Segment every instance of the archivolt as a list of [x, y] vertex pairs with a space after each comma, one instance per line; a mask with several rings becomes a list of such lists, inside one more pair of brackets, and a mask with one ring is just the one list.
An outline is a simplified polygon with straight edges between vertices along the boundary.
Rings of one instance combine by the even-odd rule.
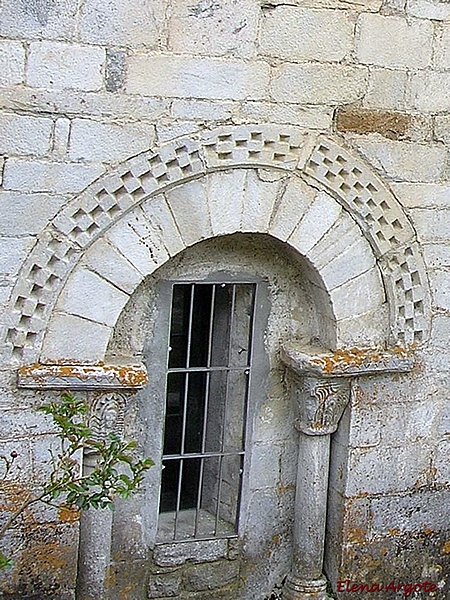
[[[372, 311], [380, 301], [380, 288], [386, 291], [390, 309], [390, 343], [405, 345], [421, 341], [426, 337], [428, 296], [423, 264], [413, 228], [393, 194], [368, 167], [333, 140], [286, 126], [247, 125], [224, 127], [187, 138], [178, 139], [126, 161], [112, 173], [102, 177], [64, 207], [43, 232], [22, 268], [11, 299], [11, 321], [6, 333], [6, 342], [21, 361], [71, 359], [82, 360], [84, 350], [79, 348], [86, 331], [91, 328], [93, 349], [88, 360], [101, 360], [113, 325], [129, 296], [142, 279], [171, 256], [202, 239], [237, 232], [267, 233], [286, 242], [306, 257], [318, 275], [319, 284], [329, 295], [336, 320], [349, 318], [340, 311], [339, 300], [343, 293], [352, 294], [351, 281], [365, 273], [367, 303], [362, 302], [360, 313]], [[271, 192], [264, 198], [263, 187], [251, 196], [240, 183], [249, 171], [262, 168], [284, 172], [286, 185], [281, 196]], [[51, 340], [71, 331], [59, 346], [66, 348], [63, 356], [40, 355], [45, 332]], [[340, 226], [348, 237], [351, 251], [333, 250], [333, 231], [338, 233]], [[92, 285], [91, 302], [83, 309], [77, 297], [77, 289]], [[340, 281], [333, 280], [336, 270], [322, 263], [325, 256], [349, 274]], [[114, 279], [116, 269], [129, 270], [129, 283], [120, 287]], [[106, 295], [109, 308], [105, 313], [92, 299]], [[201, 179], [210, 181], [208, 192], [204, 195], [205, 185], [195, 188]], [[382, 273], [383, 285], [377, 283], [377, 272]], [[230, 195], [223, 188], [227, 181], [230, 187]], [[101, 267], [92, 266], [96, 256]], [[183, 202], [178, 192], [183, 186]]]

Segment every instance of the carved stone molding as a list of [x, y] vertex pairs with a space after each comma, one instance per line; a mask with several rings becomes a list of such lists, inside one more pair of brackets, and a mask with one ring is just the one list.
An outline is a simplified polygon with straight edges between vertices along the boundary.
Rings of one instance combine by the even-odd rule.
[[107, 439], [110, 435], [114, 434], [120, 438], [123, 436], [124, 426], [125, 411], [127, 400], [127, 394], [118, 392], [111, 392], [97, 394], [89, 408], [88, 425], [95, 440], [100, 441]]
[[33, 364], [24, 366], [19, 369], [17, 382], [18, 387], [34, 389], [43, 389], [96, 390], [115, 389], [134, 390], [142, 388], [148, 381], [147, 370], [143, 364], [135, 365], [51, 365]]
[[284, 171], [292, 177], [300, 177], [327, 191], [348, 211], [358, 224], [379, 262], [391, 309], [391, 337], [394, 343], [406, 345], [423, 341], [427, 338], [429, 297], [423, 263], [413, 228], [403, 209], [390, 190], [363, 161], [342, 147], [337, 141], [286, 125], [241, 125], [223, 127], [175, 140], [139, 155], [119, 165], [114, 172], [103, 176], [65, 206], [39, 236], [33, 249], [23, 265], [11, 297], [8, 326], [4, 334], [4, 341], [15, 359], [31, 362], [37, 360], [46, 328], [58, 297], [73, 269], [90, 246], [110, 228], [145, 201], [166, 190], [221, 169], [246, 168], [270, 168]]

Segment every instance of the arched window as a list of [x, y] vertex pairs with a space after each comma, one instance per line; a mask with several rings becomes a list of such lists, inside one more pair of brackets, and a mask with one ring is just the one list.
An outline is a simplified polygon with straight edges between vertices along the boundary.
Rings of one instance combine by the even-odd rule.
[[166, 401], [158, 537], [159, 541], [229, 537], [237, 534], [245, 451], [248, 399], [251, 382], [255, 317], [259, 284], [251, 281], [222, 280], [218, 282], [180, 282], [172, 285], [166, 383]]

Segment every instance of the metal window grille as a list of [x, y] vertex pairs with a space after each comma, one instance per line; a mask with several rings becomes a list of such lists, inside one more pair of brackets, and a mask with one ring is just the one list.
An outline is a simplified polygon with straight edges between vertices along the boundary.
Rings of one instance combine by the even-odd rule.
[[174, 284], [172, 294], [166, 391], [166, 408], [158, 540], [207, 539], [237, 535], [245, 445], [246, 417], [252, 361], [252, 347], [256, 291], [256, 283], [221, 282], [217, 283], [186, 283]]

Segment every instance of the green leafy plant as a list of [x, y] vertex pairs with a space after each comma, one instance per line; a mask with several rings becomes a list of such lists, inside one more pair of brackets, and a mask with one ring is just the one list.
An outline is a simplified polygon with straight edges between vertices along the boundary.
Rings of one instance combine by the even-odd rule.
[[[138, 490], [144, 478], [145, 473], [154, 463], [150, 458], [136, 459], [133, 454], [138, 445], [134, 442], [122, 441], [117, 435], [111, 435], [105, 440], [96, 440], [86, 423], [87, 406], [84, 401], [66, 391], [59, 402], [52, 402], [45, 404], [38, 409], [51, 417], [61, 442], [60, 451], [52, 456], [53, 467], [47, 481], [34, 491], [30, 491], [17, 509], [12, 512], [0, 529], [0, 544], [7, 531], [14, 527], [18, 519], [34, 504], [42, 503], [58, 508], [75, 509], [82, 510], [90, 508], [97, 509], [108, 508], [113, 509], [115, 498], [128, 498]], [[14, 451], [7, 457], [0, 454], [0, 460], [3, 464], [3, 473], [0, 483], [6, 483], [14, 463], [19, 455]], [[0, 551], [0, 570], [11, 566], [12, 560]], [[81, 472], [80, 459], [83, 452], [86, 457], [91, 456], [90, 467]]]

